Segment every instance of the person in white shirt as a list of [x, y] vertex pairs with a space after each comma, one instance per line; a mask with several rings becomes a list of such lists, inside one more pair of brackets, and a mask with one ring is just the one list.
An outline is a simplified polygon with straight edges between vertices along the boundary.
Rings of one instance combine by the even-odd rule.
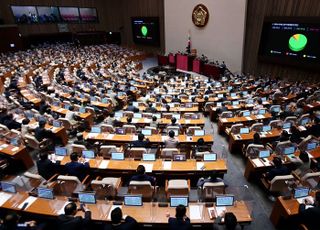
[[72, 125], [76, 125], [77, 124], [77, 120], [76, 122], [75, 117], [76, 113], [74, 111], [74, 107], [72, 106], [70, 106], [69, 109], [66, 114], [65, 117]]

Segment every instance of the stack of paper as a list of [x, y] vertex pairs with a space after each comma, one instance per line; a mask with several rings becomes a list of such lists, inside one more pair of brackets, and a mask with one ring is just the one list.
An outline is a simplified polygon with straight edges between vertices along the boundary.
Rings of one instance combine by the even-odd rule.
[[190, 219], [195, 220], [203, 219], [202, 218], [202, 210], [203, 210], [201, 205], [190, 205], [189, 207]]
[[170, 161], [164, 161], [163, 164], [163, 169], [166, 170], [171, 170], [172, 166], [172, 162]]
[[102, 160], [99, 166], [97, 167], [100, 169], [106, 169], [108, 167], [109, 161], [110, 160]]
[[26, 207], [24, 208], [26, 209], [33, 203], [37, 200], [37, 197], [30, 196], [22, 202], [18, 207], [18, 209], [20, 209], [25, 205], [23, 204], [28, 203]]
[[0, 192], [0, 206], [1, 206], [13, 196], [12, 194], [4, 193], [5, 192]]
[[258, 158], [254, 159], [252, 159], [253, 163], [258, 167], [263, 167], [264, 165], [262, 161]]
[[203, 170], [204, 168], [204, 162], [199, 162], [195, 163], [197, 164], [197, 170]]

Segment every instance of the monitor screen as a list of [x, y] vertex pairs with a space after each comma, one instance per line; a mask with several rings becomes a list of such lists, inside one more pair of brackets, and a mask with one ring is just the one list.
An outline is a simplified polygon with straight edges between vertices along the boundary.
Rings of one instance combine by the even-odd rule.
[[287, 123], [283, 123], [283, 129], [290, 129], [292, 124], [289, 122], [285, 122]]
[[2, 181], [1, 184], [1, 188], [3, 192], [15, 193], [17, 192], [16, 187], [17, 186], [13, 183], [7, 182]]
[[10, 140], [10, 144], [14, 146], [19, 146], [19, 138], [13, 138]]
[[216, 206], [233, 206], [234, 204], [234, 196], [232, 195], [217, 195], [216, 198]]
[[124, 205], [129, 206], [142, 206], [143, 204], [142, 200], [142, 196], [140, 195], [125, 195], [124, 198]]
[[159, 113], [157, 113], [155, 114], [152, 115], [158, 118], [156, 119], [161, 119], [161, 114]]
[[63, 22], [80, 22], [79, 11], [77, 7], [59, 7], [60, 15]]
[[248, 92], [247, 91], [243, 91], [242, 94], [244, 96], [248, 95]]
[[60, 156], [66, 156], [67, 154], [67, 148], [63, 147], [55, 147], [55, 155]]
[[309, 124], [309, 118], [305, 118], [300, 121], [300, 125], [305, 126], [308, 122]]
[[176, 118], [177, 120], [181, 119], [181, 115], [179, 114], [172, 114], [172, 117]]
[[247, 102], [247, 104], [253, 104], [254, 102], [254, 100], [252, 99], [248, 99]]
[[95, 154], [93, 150], [83, 150], [82, 153], [83, 158], [90, 159], [91, 159], [95, 158]]
[[223, 106], [222, 105], [222, 102], [217, 102], [216, 106], [219, 107]]
[[249, 128], [241, 128], [240, 130], [240, 134], [248, 134], [249, 132]]
[[101, 127], [93, 126], [91, 129], [90, 133], [101, 133]]
[[237, 106], [235, 105], [239, 105], [239, 101], [234, 101], [233, 100], [232, 105]]
[[272, 112], [274, 112], [279, 113], [280, 111], [280, 107], [276, 106], [277, 107], [272, 108]]
[[266, 102], [267, 100], [267, 98], [266, 97], [262, 97], [261, 100], [262, 102]]
[[105, 104], [108, 103], [109, 99], [108, 98], [104, 98], [100, 101]]
[[268, 158], [270, 155], [270, 150], [263, 150], [259, 151], [259, 158]]
[[98, 22], [98, 19], [97, 12], [96, 8], [79, 8], [80, 16], [82, 22]]
[[310, 189], [305, 187], [301, 187], [299, 188], [295, 188], [294, 191], [294, 198], [296, 199], [306, 197], [309, 195], [309, 191]]
[[250, 111], [245, 111], [247, 112], [243, 112], [243, 117], [249, 117], [251, 115]]
[[205, 130], [194, 130], [194, 136], [204, 136], [205, 134]]
[[61, 22], [61, 20], [59, 12], [58, 7], [41, 6], [37, 6], [38, 15], [39, 23], [57, 23]]
[[151, 153], [144, 153], [143, 156], [143, 161], [155, 161], [156, 159], [156, 155]]
[[70, 106], [69, 104], [65, 104], [64, 107], [66, 110], [69, 110]]
[[206, 161], [216, 161], [217, 159], [217, 154], [213, 153], [209, 153], [211, 154], [204, 154], [203, 156], [203, 160]]
[[21, 24], [29, 24], [38, 23], [38, 16], [37, 11], [35, 6], [11, 6], [11, 9], [16, 23]]
[[53, 190], [48, 188], [46, 188], [38, 187], [37, 189], [37, 193], [39, 198], [52, 199], [54, 199]]
[[119, 118], [123, 117], [123, 113], [121, 112], [116, 112], [114, 116], [118, 118]]
[[230, 96], [232, 97], [236, 97], [237, 96], [236, 93], [231, 93]]
[[316, 148], [317, 147], [317, 143], [315, 142], [311, 142], [307, 144], [307, 150], [312, 150]]
[[186, 196], [171, 196], [170, 199], [170, 207], [177, 207], [178, 205], [182, 205], [186, 207], [188, 206], [188, 204], [189, 198]]
[[146, 136], [151, 136], [152, 134], [152, 130], [150, 129], [143, 129], [142, 128], [141, 133]]
[[133, 117], [136, 118], [140, 118], [138, 119], [142, 118], [142, 114], [140, 113], [134, 113]]
[[260, 115], [264, 115], [266, 113], [266, 109], [260, 109], [258, 113]]
[[263, 126], [262, 130], [263, 132], [267, 132], [271, 131], [271, 126], [267, 125]]
[[112, 153], [111, 154], [111, 159], [114, 160], [124, 160], [124, 153], [120, 152], [114, 152]]
[[139, 107], [139, 102], [132, 102], [132, 106], [137, 107]]
[[53, 123], [53, 127], [60, 128], [61, 126], [61, 122], [56, 120], [54, 120]]
[[222, 94], [218, 94], [217, 97], [219, 98], [223, 98], [224, 95]]
[[125, 134], [125, 129], [121, 128], [116, 128], [116, 132], [115, 130], [116, 134], [123, 135]]
[[96, 200], [95, 193], [81, 193], [81, 191], [78, 195], [79, 201], [80, 203], [89, 204], [95, 204], [96, 202]]
[[173, 156], [173, 160], [176, 161], [186, 161], [186, 155], [184, 154], [174, 154]]
[[86, 113], [86, 111], [85, 107], [80, 107], [79, 110], [80, 113]]
[[159, 46], [160, 44], [160, 35], [159, 22], [159, 18], [157, 17], [132, 17], [131, 20], [132, 24], [133, 42], [137, 44], [144, 44], [148, 45]]
[[287, 155], [293, 154], [295, 151], [295, 147], [291, 146], [292, 147], [286, 147], [284, 150], [284, 154]]

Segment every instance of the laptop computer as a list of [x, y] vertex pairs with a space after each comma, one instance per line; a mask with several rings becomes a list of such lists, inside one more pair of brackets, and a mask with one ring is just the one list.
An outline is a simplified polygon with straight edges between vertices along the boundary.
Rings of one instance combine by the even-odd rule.
[[151, 136], [152, 134], [152, 130], [150, 129], [142, 129], [141, 132], [144, 136]]
[[250, 111], [245, 111], [247, 112], [243, 112], [243, 117], [249, 117], [251, 115]]
[[60, 128], [61, 126], [61, 122], [56, 120], [54, 120], [52, 124], [54, 126], [52, 127]]
[[204, 154], [203, 156], [203, 160], [206, 161], [216, 161], [217, 159], [217, 154], [213, 153], [209, 153], [211, 154]]
[[232, 97], [236, 97], [237, 96], [236, 93], [231, 93], [230, 96]]
[[217, 207], [224, 206], [233, 206], [234, 204], [234, 196], [232, 195], [216, 195], [216, 205]]
[[270, 150], [260, 150], [259, 153], [259, 158], [268, 158], [269, 157], [271, 153], [270, 154]]
[[67, 154], [67, 148], [63, 147], [55, 147], [55, 155], [60, 156], [66, 156]]
[[187, 196], [170, 196], [170, 207], [176, 207], [180, 205], [182, 205], [186, 207], [188, 206], [189, 201], [189, 197]]
[[120, 152], [114, 152], [112, 153], [111, 154], [111, 159], [114, 160], [124, 160], [124, 153]]
[[15, 184], [10, 182], [6, 182], [2, 181], [1, 184], [1, 188], [3, 192], [14, 193], [18, 192], [17, 191], [16, 186]]
[[225, 96], [222, 94], [218, 94], [217, 97], [219, 98], [223, 98]]
[[259, 115], [265, 115], [266, 111], [266, 109], [260, 109], [258, 112]]
[[186, 161], [186, 155], [184, 154], [173, 154], [173, 161]]
[[140, 113], [134, 113], [133, 116], [133, 118], [138, 118], [138, 119], [142, 118], [142, 114]]
[[181, 119], [181, 115], [179, 114], [172, 114], [172, 117], [176, 118], [177, 120]]
[[239, 105], [239, 101], [234, 101], [233, 100], [232, 105], [235, 106]]
[[64, 107], [64, 109], [69, 110], [70, 106], [69, 104], [65, 104]]
[[91, 129], [90, 133], [101, 133], [101, 127], [93, 126]]
[[79, 113], [86, 113], [86, 111], [85, 107], [80, 107], [79, 109]]
[[53, 189], [47, 188], [38, 187], [37, 190], [37, 194], [39, 198], [50, 199], [54, 199]]
[[204, 136], [205, 134], [205, 130], [194, 130], [194, 136]]
[[143, 161], [155, 161], [156, 159], [156, 155], [152, 153], [144, 153], [142, 157], [143, 157]]
[[117, 118], [119, 118], [123, 117], [123, 113], [121, 112], [116, 112], [114, 116]]
[[125, 195], [124, 198], [124, 205], [127, 206], [142, 206], [143, 204], [142, 199], [142, 195]]
[[95, 158], [95, 154], [93, 150], [83, 150], [82, 153], [83, 158], [90, 159], [94, 159]]
[[96, 202], [96, 200], [95, 193], [91, 193], [79, 192], [78, 195], [79, 201], [80, 203], [89, 204], [95, 204]]
[[19, 138], [13, 138], [10, 140], [10, 144], [14, 146], [19, 146]]
[[295, 150], [295, 147], [291, 146], [292, 147], [288, 147], [284, 148], [283, 152], [285, 155], [289, 155], [294, 154]]
[[309, 151], [315, 149], [317, 147], [317, 143], [315, 142], [311, 142], [307, 144], [307, 150]]
[[271, 131], [271, 127], [272, 126], [266, 125], [262, 127], [262, 131], [265, 132], [267, 132]]
[[116, 128], [116, 134], [123, 135], [125, 134], [125, 130], [122, 128]]
[[294, 193], [293, 195], [295, 199], [303, 198], [309, 196], [309, 193], [310, 189], [306, 187], [299, 187], [301, 188], [296, 188], [294, 189]]
[[245, 127], [247, 128], [240, 128], [240, 134], [248, 134], [250, 132], [249, 129], [250, 128]]

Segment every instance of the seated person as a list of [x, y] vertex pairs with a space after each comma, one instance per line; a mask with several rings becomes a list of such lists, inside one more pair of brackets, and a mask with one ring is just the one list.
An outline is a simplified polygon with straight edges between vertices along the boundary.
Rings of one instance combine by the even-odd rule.
[[133, 218], [129, 216], [123, 216], [121, 208], [117, 207], [111, 211], [111, 224], [107, 224], [104, 228], [104, 230], [133, 230], [138, 229], [138, 225], [136, 220]]
[[77, 123], [77, 121], [75, 119], [76, 113], [74, 111], [74, 107], [72, 106], [70, 106], [69, 109], [66, 114], [65, 117], [71, 124], [72, 125], [76, 125]]
[[104, 120], [105, 123], [109, 125], [114, 125], [115, 121], [115, 117], [114, 119], [115, 114], [112, 112], [111, 112], [108, 117]]
[[275, 167], [269, 170], [266, 174], [266, 178], [269, 182], [270, 181], [276, 176], [290, 175], [290, 171], [284, 164], [283, 166], [281, 158], [277, 157], [274, 157], [273, 162], [273, 163]]
[[86, 175], [86, 170], [90, 168], [90, 166], [88, 162], [82, 163], [78, 162], [79, 158], [79, 157], [77, 153], [72, 153], [70, 156], [71, 162], [70, 162], [65, 165], [67, 175], [74, 176], [78, 177], [81, 182], [85, 177]]
[[6, 117], [3, 123], [6, 127], [7, 126], [8, 129], [19, 129], [21, 128], [21, 124], [14, 120], [13, 114], [11, 113], [9, 113]]
[[183, 205], [178, 205], [176, 208], [176, 214], [174, 219], [174, 217], [170, 217], [170, 215], [171, 214], [167, 213], [167, 217], [169, 217], [168, 221], [169, 225], [169, 229], [175, 230], [179, 229], [180, 230], [185, 230], [192, 229], [192, 224], [191, 226], [190, 220], [186, 215], [186, 207]]
[[28, 125], [30, 121], [28, 118], [26, 118], [22, 120], [21, 131], [21, 136], [24, 138], [26, 134], [29, 134], [29, 127]]
[[152, 120], [149, 126], [152, 127], [157, 128], [158, 126], [157, 118], [158, 117], [154, 116], [153, 115]]
[[0, 225], [0, 230], [13, 230], [32, 229], [37, 229], [36, 222], [37, 221], [30, 221], [22, 223], [19, 223], [19, 219], [20, 217], [15, 213], [8, 213], [4, 218], [1, 224]]
[[156, 113], [157, 111], [157, 109], [153, 107], [153, 104], [152, 103], [148, 103], [148, 107], [146, 108], [145, 112], [152, 113]]
[[52, 139], [50, 140], [54, 141], [56, 137], [55, 136], [51, 130], [49, 130], [45, 129], [46, 121], [42, 120], [39, 121], [39, 125], [35, 130], [35, 138], [40, 142], [44, 140], [42, 139]]
[[181, 125], [177, 123], [176, 124], [177, 120], [175, 117], [172, 117], [171, 120], [171, 124], [167, 125], [166, 129], [167, 127], [167, 130], [169, 126], [172, 126], [180, 128], [179, 129], [179, 133], [181, 133], [183, 129]]
[[138, 140], [131, 142], [131, 146], [134, 147], [140, 147], [147, 148], [149, 146], [149, 142], [150, 142], [148, 138], [145, 141], [144, 138], [145, 138], [144, 134], [140, 133], [139, 135], [138, 133]]
[[86, 140], [84, 140], [83, 135], [82, 133], [77, 133], [76, 137], [77, 139], [73, 142], [74, 144], [83, 145], [87, 147], [87, 143], [88, 144]]
[[307, 130], [308, 134], [311, 135], [312, 135], [316, 137], [320, 137], [320, 119], [316, 117], [314, 120], [314, 124], [308, 129]]
[[[213, 229], [216, 230], [239, 230], [241, 229], [240, 225], [238, 225], [236, 216], [231, 212], [225, 212], [227, 213], [222, 212], [220, 216], [217, 217], [214, 223]], [[222, 218], [224, 218], [224, 225], [221, 225], [222, 221]]]
[[67, 204], [64, 208], [64, 210], [65, 214], [62, 214], [58, 216], [57, 225], [58, 229], [79, 230], [87, 229], [87, 228], [91, 221], [91, 211], [84, 205], [83, 205], [81, 210], [84, 212], [85, 216], [83, 219], [82, 216], [76, 216], [76, 215], [78, 211], [77, 205], [73, 202]]
[[294, 171], [300, 178], [310, 171], [310, 160], [309, 156], [307, 152], [304, 151], [300, 153], [299, 157], [292, 158], [289, 160], [294, 163], [297, 168]]
[[139, 112], [139, 108], [138, 108], [132, 105], [134, 104], [130, 101], [127, 107], [126, 111]]
[[301, 134], [299, 130], [296, 126], [292, 125], [294, 126], [291, 126], [290, 131], [291, 132], [290, 141], [293, 143], [299, 144], [302, 140], [301, 139]]
[[61, 163], [59, 162], [53, 163], [52, 161], [48, 159], [48, 153], [46, 152], [41, 152], [39, 158], [36, 163], [38, 171], [38, 174], [42, 176], [44, 179], [49, 180], [57, 171], [57, 166]]
[[143, 165], [139, 165], [137, 168], [137, 175], [132, 176], [130, 181], [149, 181], [153, 187], [155, 185], [156, 179], [153, 177], [145, 174], [145, 167]]
[[178, 146], [179, 142], [175, 137], [175, 132], [172, 130], [170, 130], [169, 133], [169, 138], [164, 141], [165, 148], [176, 148]]

